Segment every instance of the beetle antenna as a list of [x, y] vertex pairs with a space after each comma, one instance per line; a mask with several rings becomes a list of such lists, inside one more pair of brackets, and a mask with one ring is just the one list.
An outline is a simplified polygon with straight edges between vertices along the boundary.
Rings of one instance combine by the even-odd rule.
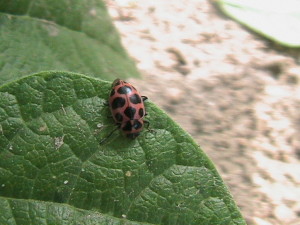
[[102, 139], [99, 143], [101, 145], [105, 142], [106, 142], [109, 137], [111, 137], [111, 136], [115, 131], [119, 129], [119, 126], [116, 127], [116, 128], [109, 133], [106, 137]]

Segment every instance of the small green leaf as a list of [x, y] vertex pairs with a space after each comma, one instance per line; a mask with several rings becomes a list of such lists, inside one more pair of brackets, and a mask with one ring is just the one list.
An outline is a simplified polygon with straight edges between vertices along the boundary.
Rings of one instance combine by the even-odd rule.
[[173, 224], [183, 225], [192, 224], [206, 225], [245, 224], [232, 198], [213, 165], [196, 143], [164, 113], [150, 102], [145, 102], [152, 131], [145, 130], [135, 141], [125, 138], [119, 131], [113, 134], [103, 145], [98, 144], [115, 127], [113, 121], [107, 117], [110, 113], [108, 107], [103, 104], [107, 99], [111, 84], [81, 75], [62, 72], [43, 72], [0, 87], [0, 224]]
[[115, 77], [139, 77], [138, 72], [122, 47], [117, 33], [113, 26], [102, 1], [98, 0], [75, 0], [71, 1], [65, 0], [37, 0], [33, 1], [25, 0], [14, 1], [0, 0], [0, 85], [8, 81], [10, 81], [28, 74], [48, 70], [60, 70], [78, 72], [84, 73], [99, 78], [111, 80]]
[[230, 16], [242, 24], [248, 27], [258, 33], [280, 44], [290, 47], [300, 47], [300, 0], [284, 0], [286, 1], [278, 0], [217, 0], [218, 3], [223, 11]]

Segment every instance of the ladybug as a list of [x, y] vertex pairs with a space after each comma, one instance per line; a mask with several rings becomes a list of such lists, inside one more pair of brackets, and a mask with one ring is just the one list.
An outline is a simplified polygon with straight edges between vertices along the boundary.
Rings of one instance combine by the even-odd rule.
[[110, 133], [106, 139], [112, 134], [115, 130], [120, 129], [127, 138], [134, 139], [139, 136], [144, 127], [146, 123], [149, 127], [149, 122], [143, 119], [147, 114], [145, 108], [144, 101], [148, 99], [146, 96], [141, 96], [134, 86], [127, 82], [120, 79], [115, 79], [112, 85], [109, 97], [109, 106], [111, 114], [117, 126], [117, 128]]

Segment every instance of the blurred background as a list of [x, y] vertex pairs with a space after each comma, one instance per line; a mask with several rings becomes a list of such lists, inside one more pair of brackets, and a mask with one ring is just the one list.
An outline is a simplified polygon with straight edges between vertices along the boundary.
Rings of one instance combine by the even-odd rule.
[[213, 161], [241, 210], [248, 224], [271, 225], [281, 224], [292, 225], [300, 225], [300, 116], [299, 112], [300, 104], [300, 53], [299, 49], [285, 47], [268, 40], [224, 15], [212, 1], [204, 0], [171, 0], [150, 1], [144, 0], [105, 0], [109, 12], [122, 38], [122, 42], [143, 76], [142, 80], [128, 80], [153, 102], [161, 107], [191, 135]]

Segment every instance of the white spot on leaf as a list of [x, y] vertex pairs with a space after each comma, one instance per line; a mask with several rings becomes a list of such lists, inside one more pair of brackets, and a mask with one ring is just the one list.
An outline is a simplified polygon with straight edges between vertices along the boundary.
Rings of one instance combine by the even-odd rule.
[[40, 131], [42, 132], [46, 130], [47, 126], [45, 125], [44, 125], [40, 127], [39, 130]]
[[103, 124], [102, 123], [98, 123], [97, 126], [97, 128], [102, 128], [103, 126]]
[[126, 171], [125, 176], [129, 177], [133, 174], [132, 173], [131, 171]]
[[91, 9], [89, 12], [90, 15], [95, 17], [96, 15], [97, 17], [97, 13], [96, 9]]
[[64, 136], [60, 136], [62, 137], [55, 137], [54, 140], [55, 144], [54, 142], [55, 145], [55, 148], [58, 149], [64, 144]]

